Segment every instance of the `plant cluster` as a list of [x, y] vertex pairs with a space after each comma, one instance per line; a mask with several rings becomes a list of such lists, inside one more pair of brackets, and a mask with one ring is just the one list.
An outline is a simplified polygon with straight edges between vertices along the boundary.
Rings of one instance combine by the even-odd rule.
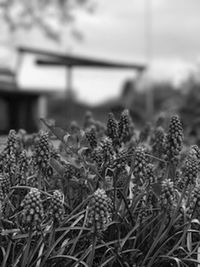
[[196, 144], [189, 147], [185, 144], [182, 125], [178, 115], [173, 115], [169, 118], [161, 118], [139, 130], [135, 126], [128, 111], [124, 109], [117, 121], [113, 113], [109, 113], [106, 125], [95, 120], [91, 113], [87, 113], [82, 127], [72, 122], [68, 132], [57, 126], [53, 126], [46, 120], [42, 120], [46, 128], [31, 136], [26, 135], [24, 131], [10, 130], [5, 147], [0, 153], [0, 266], [44, 267], [53, 266], [89, 266], [109, 267], [122, 266], [128, 267], [187, 266], [197, 266], [200, 260], [200, 150]]

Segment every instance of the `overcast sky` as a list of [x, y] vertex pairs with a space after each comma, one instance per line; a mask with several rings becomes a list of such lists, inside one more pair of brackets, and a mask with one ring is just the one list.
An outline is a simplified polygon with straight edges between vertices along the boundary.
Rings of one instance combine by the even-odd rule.
[[[66, 33], [63, 44], [58, 45], [51, 42], [46, 42], [44, 38], [36, 32], [28, 35], [24, 39], [24, 35], [19, 37], [20, 42], [26, 45], [30, 45], [62, 51], [67, 50], [75, 54], [85, 55], [114, 60], [121, 60], [131, 62], [149, 62], [150, 57], [152, 66], [150, 70], [152, 76], [161, 78], [168, 76], [178, 78], [184, 75], [184, 73], [199, 61], [200, 57], [200, 0], [98, 0], [96, 12], [93, 15], [87, 14], [82, 11], [78, 11], [76, 25], [82, 32], [84, 36], [83, 42], [79, 43], [71, 40]], [[134, 76], [131, 72], [109, 71], [97, 70], [99, 71], [82, 71], [76, 70], [74, 73], [74, 87], [80, 100], [86, 100], [91, 103], [101, 102], [109, 97], [114, 97], [118, 96], [125, 78]], [[33, 86], [38, 85], [64, 88], [65, 82], [65, 71], [52, 69], [47, 71], [43, 71], [33, 68], [31, 58], [26, 58], [20, 81], [25, 86], [30, 84]], [[146, 17], [148, 8], [150, 16]], [[152, 4], [149, 7], [147, 1]]]

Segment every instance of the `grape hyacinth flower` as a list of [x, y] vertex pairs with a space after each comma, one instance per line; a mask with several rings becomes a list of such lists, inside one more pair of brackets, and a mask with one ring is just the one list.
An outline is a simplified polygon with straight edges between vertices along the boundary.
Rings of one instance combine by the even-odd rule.
[[173, 208], [174, 201], [175, 197], [174, 184], [170, 179], [165, 179], [161, 184], [161, 190], [160, 203], [161, 209], [166, 210], [164, 211], [170, 212]]
[[52, 219], [54, 223], [58, 225], [63, 220], [65, 211], [64, 208], [64, 197], [62, 193], [58, 190], [55, 190], [53, 193], [53, 195], [50, 201], [49, 212], [49, 214]]
[[173, 115], [170, 120], [169, 129], [166, 139], [166, 147], [167, 161], [172, 162], [170, 163], [175, 163], [177, 162], [177, 158], [179, 155], [182, 148], [183, 140], [183, 130], [182, 125], [180, 119], [178, 115]]
[[97, 189], [94, 193], [89, 203], [88, 208], [88, 212], [87, 225], [92, 227], [93, 234], [94, 233], [98, 233], [102, 231], [106, 230], [108, 223], [110, 223], [112, 220], [111, 207], [112, 207], [111, 203], [112, 203], [111, 199], [108, 197], [104, 189]]
[[28, 194], [26, 195], [21, 204], [22, 210], [21, 219], [22, 217], [22, 223], [25, 227], [27, 229], [37, 230], [40, 229], [41, 223], [43, 219], [44, 215], [44, 212], [39, 190], [35, 188], [32, 188]]
[[115, 118], [113, 113], [112, 112], [108, 114], [108, 118], [107, 125], [106, 133], [109, 138], [112, 139], [114, 147], [115, 146], [119, 143], [118, 123], [117, 120]]
[[135, 178], [136, 182], [137, 183], [141, 185], [144, 181], [146, 177], [146, 173], [148, 161], [146, 156], [145, 154], [145, 150], [142, 146], [138, 146], [135, 151], [135, 155], [133, 165], [133, 174]]

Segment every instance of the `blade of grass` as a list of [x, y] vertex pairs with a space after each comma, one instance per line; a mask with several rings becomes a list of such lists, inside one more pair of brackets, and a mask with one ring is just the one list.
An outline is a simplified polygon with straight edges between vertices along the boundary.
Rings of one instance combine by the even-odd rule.
[[200, 267], [200, 247], [198, 247], [197, 254], [197, 261], [199, 261], [198, 267]]
[[[136, 246], [137, 241], [138, 243], [138, 235], [140, 235], [146, 232], [146, 231], [150, 233], [144, 238], [143, 239], [137, 246], [139, 248], [145, 241], [148, 237], [155, 229], [158, 225], [157, 224], [153, 225], [153, 223], [157, 221], [160, 218], [158, 217], [162, 218], [162, 214], [159, 214], [148, 223], [143, 226], [142, 229], [141, 228], [137, 236], [136, 237], [133, 247], [135, 248]], [[149, 231], [147, 231], [148, 227], [151, 227], [151, 230]], [[151, 226], [152, 225], [154, 226]]]
[[[88, 256], [91, 251], [92, 246], [90, 246], [85, 252], [85, 248], [83, 252], [82, 250], [81, 253], [79, 253], [81, 256], [79, 260], [78, 258], [78, 262], [73, 264], [71, 267], [78, 267], [79, 265], [78, 266], [79, 262], [80, 262], [84, 260], [84, 259], [88, 257]], [[78, 255], [75, 256], [78, 257]]]
[[27, 265], [28, 263], [28, 267], [30, 265], [32, 260], [36, 254], [39, 248], [40, 247], [43, 240], [42, 236], [39, 241], [38, 241], [36, 246], [34, 248], [30, 253], [29, 256], [28, 261]]
[[28, 255], [29, 255], [30, 248], [32, 237], [32, 230], [29, 230], [29, 233], [26, 246], [25, 249], [22, 260], [22, 264], [21, 267], [23, 267], [27, 266], [27, 260], [29, 259]]
[[98, 267], [101, 267], [108, 266], [108, 262], [109, 263], [115, 259], [115, 256], [112, 256], [110, 257], [103, 263]]
[[[155, 259], [157, 259], [160, 252], [163, 247], [172, 239], [177, 235], [182, 233], [182, 231], [180, 231], [176, 233], [168, 238], [167, 239], [163, 244], [159, 246], [159, 250], [158, 248], [152, 257], [148, 265], [146, 266], [152, 266], [153, 262], [154, 264]], [[173, 256], [168, 256], [171, 257]]]
[[[164, 225], [162, 221], [161, 220], [158, 232], [152, 245], [146, 255], [141, 265], [144, 266], [146, 266], [147, 261], [151, 254], [153, 252], [157, 245], [160, 241], [162, 234], [163, 231], [165, 227], [165, 223]], [[163, 221], [165, 221], [165, 220], [167, 216], [167, 215], [165, 212], [163, 215]]]
[[45, 244], [44, 242], [43, 242], [40, 248], [38, 255], [38, 259], [36, 265], [36, 267], [40, 267], [41, 260], [41, 256], [42, 256]]
[[[153, 251], [157, 245], [158, 243], [162, 243], [163, 240], [167, 235], [177, 219], [177, 213], [179, 210], [181, 206], [183, 198], [184, 198], [187, 187], [185, 184], [185, 188], [183, 190], [175, 210], [174, 211], [169, 223], [167, 227], [163, 233], [161, 231], [161, 234], [159, 229], [160, 237], [158, 239], [156, 238], [152, 246], [148, 252], [146, 256], [144, 261], [143, 262], [144, 266], [146, 263], [144, 262], [148, 260], [147, 259]], [[165, 218], [164, 216], [163, 221], [165, 221], [166, 217], [166, 212], [165, 214]], [[150, 263], [146, 266], [148, 267], [151, 266]], [[163, 229], [161, 228], [163, 231], [164, 229], [163, 227]], [[152, 258], [151, 261], [149, 262], [152, 262]]]
[[[56, 259], [68, 259], [72, 260], [76, 262], [75, 264], [82, 264], [83, 266], [88, 267], [89, 267], [85, 262], [81, 261], [79, 261], [76, 257], [68, 255], [56, 255], [56, 256], [49, 258], [49, 260]], [[80, 265], [76, 265], [78, 266]]]
[[85, 215], [81, 215], [81, 216], [77, 218], [75, 222], [69, 227], [67, 229], [55, 242], [46, 252], [45, 256], [42, 262], [40, 267], [44, 266], [45, 263], [50, 255], [61, 240], [72, 230], [73, 230], [73, 228], [84, 216]]
[[89, 267], [92, 267], [93, 265], [94, 258], [95, 256], [95, 252], [97, 241], [97, 237], [96, 233], [94, 233], [92, 239], [92, 249], [90, 255], [89, 255], [87, 263]]
[[[69, 253], [71, 256], [73, 254], [76, 247], [77, 243], [80, 238], [81, 235], [83, 231], [83, 229], [81, 229], [78, 235], [77, 236], [77, 237], [74, 242], [72, 247]], [[88, 211], [89, 210], [86, 210], [85, 219], [84, 217], [83, 227], [85, 227], [87, 219]]]
[[12, 244], [11, 240], [8, 244], [6, 252], [4, 255], [2, 265], [0, 266], [5, 267], [9, 266], [7, 265], [7, 261], [9, 256]]
[[22, 258], [23, 252], [24, 250], [25, 252], [26, 246], [23, 246], [19, 253], [18, 252], [18, 256], [17, 256], [15, 261], [12, 266], [13, 267], [15, 267], [20, 266], [18, 264], [21, 258]]
[[122, 190], [118, 190], [118, 191], [120, 194], [125, 204], [125, 206], [129, 215], [131, 221], [132, 227], [134, 225], [134, 221], [131, 210], [130, 209], [128, 205], [127, 200], [124, 195], [121, 191]]

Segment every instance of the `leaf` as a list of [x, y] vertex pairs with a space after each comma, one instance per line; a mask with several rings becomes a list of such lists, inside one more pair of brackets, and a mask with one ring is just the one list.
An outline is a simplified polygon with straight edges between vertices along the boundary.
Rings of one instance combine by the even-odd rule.
[[192, 250], [192, 238], [191, 233], [190, 231], [187, 235], [187, 247], [189, 252], [193, 251]]
[[80, 215], [69, 227], [66, 227], [66, 229], [64, 233], [47, 249], [45, 254], [44, 259], [43, 259], [40, 267], [43, 267], [46, 263], [46, 261], [51, 258], [49, 258], [51, 254], [62, 239], [64, 239], [71, 230], [73, 230], [73, 227], [76, 225], [83, 219], [84, 215]]
[[155, 183], [151, 185], [153, 186], [152, 187], [153, 191], [156, 195], [158, 198], [161, 194], [161, 184], [159, 183]]
[[2, 253], [3, 259], [5, 257], [6, 253], [4, 248], [2, 247], [0, 247]]
[[40, 267], [41, 260], [41, 256], [42, 256], [45, 244], [46, 243], [42, 243], [42, 244], [39, 251], [38, 255], [38, 259], [39, 258], [37, 262], [36, 267]]
[[[200, 247], [198, 247], [197, 256], [197, 260], [200, 264], [200, 248]], [[200, 265], [199, 263], [198, 266], [199, 267]]]
[[75, 257], [68, 255], [56, 255], [56, 256], [49, 258], [49, 260], [56, 259], [70, 259], [76, 262], [75, 264], [79, 264], [77, 265], [75, 266], [79, 266], [81, 263], [82, 266], [89, 267], [85, 262], [81, 261]]
[[78, 155], [82, 157], [83, 157], [85, 152], [89, 150], [89, 148], [87, 147], [81, 147], [78, 151]]
[[52, 158], [50, 160], [51, 167], [52, 166], [59, 175], [63, 176], [65, 171], [65, 167], [62, 166], [59, 162]]
[[107, 258], [106, 261], [105, 261], [99, 266], [101, 267], [108, 266], [108, 262], [109, 263], [115, 259], [115, 256], [111, 256]]
[[26, 264], [29, 262], [27, 262], [29, 258], [30, 246], [31, 246], [32, 234], [31, 230], [30, 229], [29, 234], [27, 240], [27, 241], [23, 255], [22, 261], [22, 265], [20, 266], [24, 267], [28, 265]]
[[40, 120], [46, 125], [57, 138], [65, 144], [67, 144], [68, 140], [70, 136], [70, 134], [66, 131], [63, 129], [62, 128], [51, 125], [46, 119], [41, 118]]
[[[11, 250], [12, 242], [10, 241], [7, 246], [6, 254], [3, 253], [4, 255], [3, 261], [1, 266], [4, 267], [9, 266], [6, 264], [8, 264], [7, 260], [8, 260]], [[2, 252], [5, 252], [5, 250], [3, 251], [2, 249]]]

